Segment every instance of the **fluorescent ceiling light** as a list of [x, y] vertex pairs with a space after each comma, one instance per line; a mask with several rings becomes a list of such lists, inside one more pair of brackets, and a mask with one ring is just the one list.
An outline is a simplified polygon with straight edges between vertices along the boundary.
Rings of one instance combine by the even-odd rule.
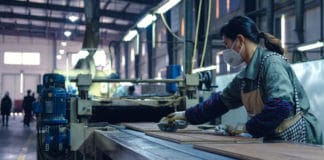
[[145, 28], [151, 24], [151, 23], [157, 19], [155, 15], [151, 14], [148, 14], [138, 22], [137, 25], [138, 28]]
[[156, 13], [161, 14], [165, 13], [167, 11], [179, 3], [181, 0], [170, 0], [164, 4], [159, 8], [156, 10]]
[[78, 16], [72, 15], [67, 18], [72, 22], [74, 22], [78, 20], [80, 18]]
[[64, 32], [64, 34], [66, 37], [70, 37], [72, 33], [72, 32], [67, 30], [67, 31]]
[[60, 49], [59, 52], [60, 54], [64, 54], [65, 51], [62, 49]]
[[213, 65], [211, 66], [205, 67], [193, 69], [192, 72], [192, 73], [196, 73], [206, 71], [213, 70], [217, 69], [217, 65]]
[[63, 41], [61, 42], [61, 46], [66, 46], [67, 44], [67, 42]]
[[127, 36], [124, 36], [123, 40], [126, 41], [130, 41], [131, 40], [138, 34], [136, 30], [131, 30], [125, 35]]
[[62, 59], [62, 56], [61, 55], [57, 55], [56, 57], [58, 60]]
[[324, 42], [316, 41], [318, 42], [313, 43], [300, 46], [296, 49], [299, 51], [305, 51], [314, 49], [322, 47], [324, 47]]

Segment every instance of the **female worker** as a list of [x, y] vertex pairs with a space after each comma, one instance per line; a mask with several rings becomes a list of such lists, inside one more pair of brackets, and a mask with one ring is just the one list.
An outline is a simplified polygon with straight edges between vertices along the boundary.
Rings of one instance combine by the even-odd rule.
[[[184, 111], [172, 113], [166, 117], [169, 122], [184, 119], [193, 124], [200, 124], [221, 116], [229, 110], [237, 108], [244, 105], [250, 117], [245, 126], [245, 131], [255, 137], [263, 137], [266, 139], [279, 139], [297, 142], [319, 144], [323, 143], [321, 130], [319, 127], [317, 119], [309, 112], [310, 106], [307, 96], [303, 88], [292, 69], [283, 56], [284, 50], [280, 44], [280, 40], [267, 33], [260, 32], [253, 20], [244, 16], [238, 16], [233, 18], [225, 25], [221, 29], [221, 35], [227, 49], [223, 51], [224, 61], [233, 67], [236, 67], [246, 62], [246, 67], [234, 78], [222, 92], [213, 93], [209, 99]], [[289, 117], [294, 117], [298, 111], [297, 106], [299, 106], [303, 117], [296, 129], [300, 132], [298, 136], [288, 139], [279, 136], [275, 129]], [[260, 39], [263, 39], [265, 48], [259, 45]]]

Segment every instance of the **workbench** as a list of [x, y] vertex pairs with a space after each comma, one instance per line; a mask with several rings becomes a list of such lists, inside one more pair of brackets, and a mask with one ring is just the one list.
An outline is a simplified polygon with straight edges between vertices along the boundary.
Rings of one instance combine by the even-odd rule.
[[95, 148], [96, 158], [98, 160], [105, 159], [130, 160], [167, 160], [165, 159], [172, 160], [215, 160], [222, 159], [226, 160], [233, 159], [250, 159], [254, 160], [265, 159], [273, 160], [294, 159], [298, 160], [307, 159], [322, 160], [324, 156], [324, 150], [323, 146], [287, 143], [265, 143], [260, 139], [238, 137], [220, 136], [204, 133], [197, 129], [191, 126], [184, 130], [179, 130], [175, 133], [163, 132], [159, 131], [155, 123], [136, 123], [132, 124], [128, 123], [127, 124], [115, 125], [110, 125], [109, 129], [100, 130], [100, 129], [96, 130], [92, 136], [92, 141], [86, 145], [89, 148]]

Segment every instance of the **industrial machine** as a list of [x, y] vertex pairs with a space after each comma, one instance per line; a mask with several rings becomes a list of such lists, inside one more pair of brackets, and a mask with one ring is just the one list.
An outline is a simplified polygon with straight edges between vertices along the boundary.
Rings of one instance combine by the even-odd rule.
[[[74, 95], [68, 92], [65, 88], [65, 77], [59, 74], [52, 73], [44, 75], [42, 87], [39, 87], [39, 93], [40, 97], [38, 102], [34, 104], [33, 108], [37, 116], [37, 156], [39, 160], [62, 159], [83, 159], [86, 157], [92, 157], [95, 155], [90, 155], [93, 149], [87, 148], [89, 141], [93, 141], [93, 132], [98, 131], [116, 130], [119, 122], [157, 122], [164, 116], [176, 110], [184, 110], [187, 106], [191, 106], [198, 103], [199, 98], [198, 93], [198, 88], [202, 88], [211, 87], [211, 75], [207, 73], [200, 73], [187, 75], [184, 77], [175, 77], [178, 73], [171, 75], [171, 79], [120, 79], [98, 78], [92, 79], [90, 74], [80, 74], [76, 77], [69, 80], [76, 83], [78, 90], [78, 94]], [[105, 83], [129, 82], [138, 84], [143, 83], [165, 83], [170, 84], [166, 87], [171, 90], [169, 95], [156, 95], [130, 96], [111, 98], [94, 98], [89, 95], [89, 89], [92, 83]]]
[[34, 113], [38, 114], [37, 115], [37, 155], [38, 159], [67, 159], [70, 151], [69, 146], [70, 142], [70, 135], [69, 122], [67, 114], [68, 108], [68, 95], [64, 87], [65, 83], [65, 79], [63, 76], [55, 74], [45, 74], [43, 78], [43, 89], [39, 92], [40, 98], [38, 102], [33, 104]]
[[[81, 74], [69, 80], [76, 83], [78, 90], [78, 94], [72, 94], [65, 89], [65, 77], [58, 74], [44, 74], [42, 87], [38, 87], [40, 97], [37, 103], [34, 104], [34, 112], [37, 113], [37, 156], [39, 160], [64, 159], [86, 159], [107, 160], [116, 159], [120, 160], [139, 159], [184, 159], [188, 160], [205, 159], [233, 159], [230, 157], [235, 157], [242, 158], [235, 152], [244, 152], [244, 155], [248, 155], [255, 149], [241, 150], [234, 148], [243, 144], [238, 143], [228, 144], [221, 139], [221, 144], [207, 142], [206, 144], [180, 144], [146, 135], [145, 133], [132, 130], [124, 127], [120, 122], [158, 122], [160, 118], [176, 110], [181, 110], [194, 105], [198, 102], [203, 89], [207, 96], [212, 87], [210, 73], [201, 73], [191, 74], [178, 77], [174, 79], [127, 79], [93, 78], [88, 74]], [[101, 83], [111, 83], [128, 82], [140, 84], [143, 83], [165, 83], [169, 84], [176, 83], [176, 85], [168, 85], [171, 89], [172, 93], [168, 95], [153, 95], [131, 96], [103, 98], [91, 97], [88, 91], [91, 85], [98, 82]], [[289, 148], [293, 146], [306, 150], [313, 155], [322, 157], [322, 148], [307, 145], [264, 143], [257, 141], [258, 145], [253, 141], [244, 145], [255, 146], [260, 146], [262, 149], [261, 157], [270, 151], [261, 147], [269, 147], [273, 149], [271, 145], [278, 147]], [[162, 126], [156, 126], [168, 131], [173, 131], [187, 125], [185, 124], [176, 124], [176, 128], [162, 124]], [[275, 153], [271, 152], [269, 154], [282, 158], [282, 156], [289, 158], [288, 152], [295, 156], [293, 151]], [[229, 124], [228, 119], [235, 120], [241, 117], [236, 114], [229, 117], [223, 116], [222, 122]], [[229, 82], [231, 77], [223, 77], [223, 80], [218, 79], [218, 85], [225, 86], [222, 82]], [[210, 151], [208, 148], [218, 148], [217, 153], [212, 153], [201, 150], [199, 146]], [[322, 65], [324, 62], [316, 62], [316, 65]], [[303, 155], [299, 155], [298, 158], [302, 159]], [[285, 147], [285, 145], [290, 145], [290, 147]], [[294, 151], [299, 152], [296, 148]]]

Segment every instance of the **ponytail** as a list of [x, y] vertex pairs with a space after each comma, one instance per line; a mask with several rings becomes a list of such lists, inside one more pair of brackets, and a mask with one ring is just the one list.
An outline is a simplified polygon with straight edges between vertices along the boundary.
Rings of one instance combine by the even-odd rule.
[[282, 48], [280, 39], [279, 39], [272, 35], [268, 33], [260, 32], [259, 34], [259, 38], [263, 38], [264, 39], [264, 43], [265, 47], [271, 51], [278, 53], [281, 55], [284, 55], [285, 53], [285, 52], [284, 48]]

